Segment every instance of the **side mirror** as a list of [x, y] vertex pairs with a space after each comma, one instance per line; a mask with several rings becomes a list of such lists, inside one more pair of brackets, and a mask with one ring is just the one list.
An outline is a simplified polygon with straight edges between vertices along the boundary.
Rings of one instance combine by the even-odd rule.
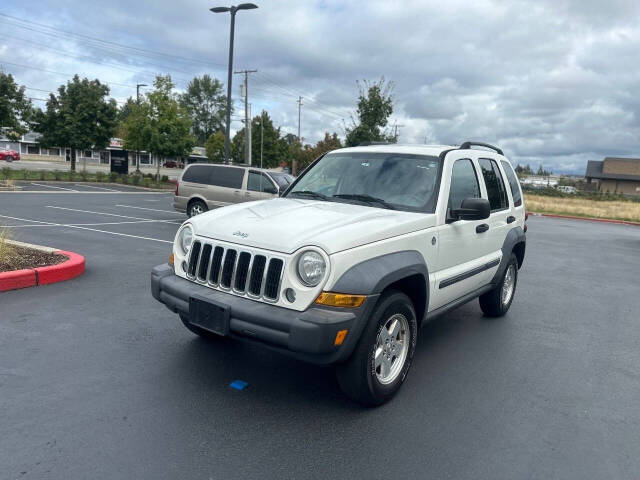
[[490, 204], [488, 200], [483, 198], [467, 198], [462, 201], [460, 208], [450, 210], [450, 215], [454, 221], [457, 220], [482, 220], [488, 218], [490, 215]]

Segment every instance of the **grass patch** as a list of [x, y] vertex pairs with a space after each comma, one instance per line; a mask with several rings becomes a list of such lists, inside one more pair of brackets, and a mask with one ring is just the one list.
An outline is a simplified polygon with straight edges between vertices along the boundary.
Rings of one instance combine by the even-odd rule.
[[597, 200], [581, 198], [554, 197], [542, 195], [525, 194], [526, 209], [531, 212], [540, 213], [547, 213], [576, 216], [588, 218], [594, 218], [640, 222], [640, 203], [636, 202], [620, 200]]

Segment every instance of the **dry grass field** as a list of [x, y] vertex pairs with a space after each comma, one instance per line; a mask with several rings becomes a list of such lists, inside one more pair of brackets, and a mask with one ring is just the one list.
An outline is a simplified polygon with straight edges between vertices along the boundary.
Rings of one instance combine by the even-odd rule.
[[620, 220], [640, 222], [640, 202], [610, 201], [598, 201], [582, 198], [569, 198], [535, 195], [525, 194], [525, 200], [527, 212], [560, 214], [576, 216], [596, 218]]

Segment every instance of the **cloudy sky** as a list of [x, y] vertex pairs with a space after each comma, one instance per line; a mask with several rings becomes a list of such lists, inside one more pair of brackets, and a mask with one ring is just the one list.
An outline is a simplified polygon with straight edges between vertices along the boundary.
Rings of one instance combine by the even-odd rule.
[[[326, 130], [341, 135], [355, 108], [358, 80], [384, 77], [394, 83], [395, 110], [390, 123], [399, 125], [400, 142], [457, 144], [469, 138], [499, 144], [514, 163], [542, 165], [555, 171], [584, 173], [586, 159], [599, 159], [606, 155], [640, 156], [640, 2], [632, 0], [442, 1], [361, 1], [255, 0], [260, 9], [240, 12], [237, 17], [234, 69], [258, 69], [250, 78], [249, 91], [253, 114], [266, 108], [285, 133], [297, 133], [297, 98], [302, 95], [302, 135], [307, 142], [316, 142]], [[40, 100], [74, 73], [108, 82], [113, 96], [120, 101], [135, 93], [135, 83], [151, 83], [155, 74], [170, 73], [181, 90], [194, 75], [209, 73], [226, 82], [229, 14], [211, 14], [207, 8], [225, 4], [201, 0], [114, 0], [106, 2], [5, 0], [0, 7], [0, 66], [29, 88], [28, 95]], [[233, 94], [237, 114], [241, 114], [240, 76], [235, 74]], [[239, 115], [232, 125], [240, 129]]]

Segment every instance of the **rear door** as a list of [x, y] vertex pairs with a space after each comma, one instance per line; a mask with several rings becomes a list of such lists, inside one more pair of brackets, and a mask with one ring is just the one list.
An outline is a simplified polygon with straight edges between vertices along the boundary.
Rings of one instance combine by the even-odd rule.
[[180, 179], [179, 188], [179, 193], [180, 197], [184, 197], [191, 198], [196, 197], [206, 199], [206, 190], [208, 186], [211, 166], [202, 164], [192, 164], [183, 173]]
[[220, 165], [212, 165], [208, 166], [210, 170], [205, 196], [210, 208], [214, 208], [217, 206], [222, 206], [241, 202], [245, 200], [242, 193], [246, 169], [241, 167], [226, 166]]

